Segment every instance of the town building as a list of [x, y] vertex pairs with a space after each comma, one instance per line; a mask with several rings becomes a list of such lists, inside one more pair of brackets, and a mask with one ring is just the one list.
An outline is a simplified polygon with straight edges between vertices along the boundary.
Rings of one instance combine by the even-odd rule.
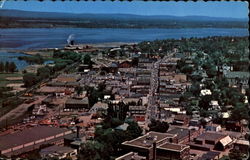
[[89, 107], [89, 102], [88, 97], [86, 97], [82, 99], [74, 99], [70, 98], [66, 100], [64, 107], [65, 112], [67, 110], [79, 110], [88, 109]]
[[127, 151], [129, 152], [131, 151], [136, 152], [141, 156], [147, 157], [146, 158], [147, 160], [151, 160], [156, 158], [156, 148], [159, 146], [168, 142], [172, 143], [176, 142], [176, 135], [166, 133], [162, 133], [156, 132], [151, 131], [144, 135], [135, 139], [128, 141], [123, 142], [122, 144], [122, 148]]
[[0, 137], [0, 154], [1, 154], [7, 157], [10, 157], [14, 155], [18, 155], [32, 150], [37, 149], [42, 145], [47, 144], [62, 144], [63, 142], [63, 138], [67, 135], [71, 134], [72, 132], [73, 131], [67, 129], [61, 128], [52, 127], [44, 126], [36, 126], [19, 132], [15, 132], [15, 133], [5, 135]]

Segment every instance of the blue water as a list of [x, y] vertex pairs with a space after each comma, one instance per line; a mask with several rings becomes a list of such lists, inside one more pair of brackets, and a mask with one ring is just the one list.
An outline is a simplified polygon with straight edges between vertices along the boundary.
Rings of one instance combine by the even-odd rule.
[[23, 69], [27, 66], [29, 65], [26, 61], [22, 60], [19, 60], [18, 57], [21, 56], [28, 56], [26, 55], [21, 53], [17, 53], [2, 51], [0, 49], [0, 61], [4, 62], [8, 61], [9, 62], [14, 62], [16, 65], [18, 70], [22, 70]]
[[70, 34], [74, 34], [74, 39], [76, 43], [92, 43], [115, 42], [137, 42], [160, 39], [177, 39], [182, 38], [215, 36], [249, 36], [249, 33], [247, 29], [243, 29], [235, 28], [231, 29], [219, 28], [199, 28], [191, 29], [193, 28], [185, 29], [121, 29], [114, 29], [100, 28], [96, 29], [82, 28], [39, 28], [35, 29], [28, 28], [16, 29], [0, 29], [0, 61], [13, 60], [20, 68], [28, 64], [21, 61], [19, 65], [19, 60], [14, 57], [9, 56], [17, 53], [6, 53], [12, 50], [26, 50], [30, 49], [53, 48], [57, 48], [64, 47], [67, 43], [67, 39]]

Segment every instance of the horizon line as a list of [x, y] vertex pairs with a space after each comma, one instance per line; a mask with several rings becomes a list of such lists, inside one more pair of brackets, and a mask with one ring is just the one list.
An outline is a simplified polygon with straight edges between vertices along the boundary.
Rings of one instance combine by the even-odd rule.
[[105, 14], [109, 15], [120, 14], [127, 15], [144, 16], [165, 16], [182, 17], [200, 17], [217, 18], [222, 18], [239, 19], [249, 19], [248, 15], [247, 17], [238, 18], [240, 17], [220, 17], [214, 16], [198, 15], [181, 15], [183, 16], [177, 15], [162, 15], [158, 14], [148, 15], [137, 14], [129, 13], [89, 13], [83, 12], [83, 13], [67, 12], [56, 12], [50, 11], [52, 12], [48, 11], [33, 11], [29, 10], [15, 9], [5, 9], [1, 8], [0, 11], [3, 10], [12, 10], [19, 11], [30, 12], [47, 13], [56, 13], [73, 14], [79, 15], [82, 14]]

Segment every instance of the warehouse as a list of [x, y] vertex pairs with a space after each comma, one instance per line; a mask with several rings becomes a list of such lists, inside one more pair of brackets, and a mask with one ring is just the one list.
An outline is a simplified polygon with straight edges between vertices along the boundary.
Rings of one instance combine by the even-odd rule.
[[58, 144], [63, 143], [63, 139], [65, 135], [72, 133], [72, 131], [67, 129], [59, 128], [44, 126], [36, 126], [22, 131], [13, 133], [11, 134], [0, 136], [0, 154], [9, 157], [14, 155], [18, 155], [36, 149], [38, 149], [41, 145], [46, 144]]

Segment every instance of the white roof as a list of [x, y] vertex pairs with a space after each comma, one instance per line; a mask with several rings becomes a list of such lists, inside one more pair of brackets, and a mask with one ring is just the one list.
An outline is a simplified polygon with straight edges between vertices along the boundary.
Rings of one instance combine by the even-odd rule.
[[222, 118], [229, 118], [230, 114], [227, 112], [222, 112]]
[[201, 90], [200, 93], [202, 96], [207, 95], [211, 95], [212, 94], [210, 90], [208, 89], [203, 89], [205, 90]]
[[220, 141], [223, 146], [225, 146], [231, 143], [232, 141], [232, 139], [228, 136], [225, 137], [220, 140]]
[[249, 141], [240, 139], [238, 141], [237, 139], [235, 143], [237, 144], [248, 145], [249, 147]]
[[214, 100], [213, 100], [209, 103], [212, 105], [218, 105], [218, 101]]

